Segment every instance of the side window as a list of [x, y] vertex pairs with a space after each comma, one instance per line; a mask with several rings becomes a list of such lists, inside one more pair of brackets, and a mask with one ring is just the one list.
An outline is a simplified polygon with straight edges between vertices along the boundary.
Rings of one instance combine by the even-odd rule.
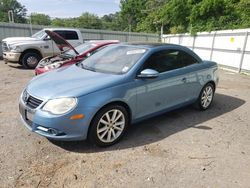
[[65, 36], [64, 31], [53, 31], [56, 33], [61, 36], [61, 37], [65, 39]]
[[182, 66], [183, 67], [198, 63], [198, 61], [193, 57], [187, 53], [183, 51], [180, 51], [180, 52], [178, 56], [178, 60]]
[[79, 40], [78, 35], [76, 31], [64, 31], [66, 41], [67, 40], [78, 40], [78, 38]]
[[162, 50], [164, 51], [160, 51], [153, 54], [148, 58], [144, 64], [143, 69], [153, 69], [161, 73], [164, 72], [169, 71], [174, 69], [179, 68], [179, 64], [177, 63], [179, 51], [173, 50]]
[[196, 63], [198, 63], [197, 60], [190, 55], [185, 52], [177, 50], [162, 50], [164, 51], [160, 51], [153, 54], [148, 58], [144, 64], [143, 69], [153, 69], [159, 72], [160, 73], [176, 69], [180, 68]]
[[78, 40], [78, 38], [79, 40], [78, 35], [76, 31], [53, 31], [62, 37], [67, 40]]

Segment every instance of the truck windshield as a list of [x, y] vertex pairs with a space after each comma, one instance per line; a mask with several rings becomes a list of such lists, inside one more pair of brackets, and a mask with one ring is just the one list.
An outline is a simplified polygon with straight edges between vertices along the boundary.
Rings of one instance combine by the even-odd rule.
[[85, 60], [80, 63], [81, 67], [85, 69], [97, 72], [109, 73], [114, 74], [123, 74], [129, 71], [133, 66], [144, 54], [147, 50], [147, 49], [139, 47], [134, 46], [120, 45], [110, 45], [112, 46], [107, 46], [107, 47], [94, 54]]
[[44, 30], [42, 30], [32, 35], [32, 38], [43, 39], [44, 36], [47, 35]]

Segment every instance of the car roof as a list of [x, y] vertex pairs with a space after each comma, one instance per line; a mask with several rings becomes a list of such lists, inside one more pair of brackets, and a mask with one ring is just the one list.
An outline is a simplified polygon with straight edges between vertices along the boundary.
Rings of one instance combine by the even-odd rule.
[[69, 28], [44, 28], [44, 30], [48, 30], [53, 31], [58, 30], [71, 31], [79, 31], [79, 29]]
[[127, 42], [129, 43], [125, 43], [123, 44], [127, 44], [129, 45], [142, 47], [146, 48], [150, 48], [163, 47], [182, 47], [182, 46], [174, 44], [167, 43], [153, 42]]
[[113, 44], [119, 43], [121, 41], [117, 40], [89, 40], [91, 41], [86, 41], [86, 42], [98, 45]]

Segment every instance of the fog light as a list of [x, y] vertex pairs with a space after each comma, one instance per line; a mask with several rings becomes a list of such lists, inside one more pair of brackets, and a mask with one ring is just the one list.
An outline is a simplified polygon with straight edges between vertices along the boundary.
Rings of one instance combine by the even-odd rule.
[[58, 135], [58, 131], [54, 129], [50, 128], [48, 129], [48, 133], [49, 133], [55, 136]]

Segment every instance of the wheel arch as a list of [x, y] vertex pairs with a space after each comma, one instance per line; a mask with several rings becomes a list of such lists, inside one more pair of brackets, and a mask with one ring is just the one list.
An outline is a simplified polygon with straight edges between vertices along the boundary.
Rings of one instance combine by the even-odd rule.
[[214, 88], [214, 92], [216, 89], [216, 85], [215, 81], [211, 80], [207, 82], [204, 86], [205, 86], [210, 83], [211, 84], [212, 84]]
[[93, 121], [95, 117], [98, 113], [99, 112], [104, 108], [111, 105], [119, 105], [125, 108], [128, 113], [129, 119], [129, 124], [131, 123], [132, 119], [132, 111], [128, 104], [127, 103], [123, 101], [117, 100], [118, 101], [113, 101], [109, 102], [101, 107], [94, 115], [91, 120], [89, 125], [88, 130], [87, 137], [89, 137], [90, 127], [91, 126]]
[[43, 56], [42, 54], [38, 49], [32, 48], [28, 49], [27, 49], [23, 51], [20, 57], [19, 61], [22, 61], [23, 56], [27, 53], [35, 53], [39, 55], [40, 55], [41, 59]]

